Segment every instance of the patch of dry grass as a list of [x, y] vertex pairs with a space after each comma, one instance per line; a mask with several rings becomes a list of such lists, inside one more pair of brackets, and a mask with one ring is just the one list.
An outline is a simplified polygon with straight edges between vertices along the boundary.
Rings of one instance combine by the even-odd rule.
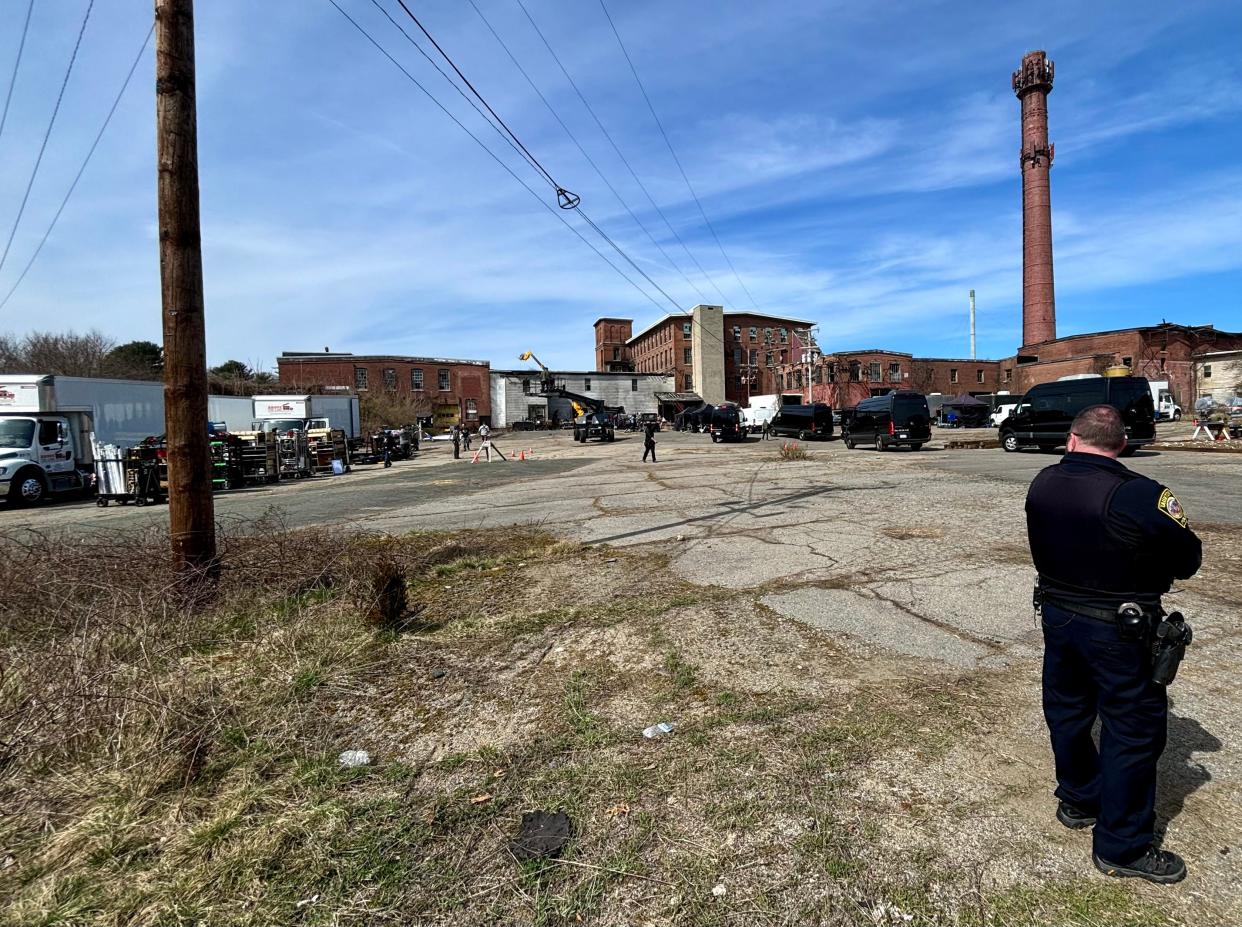
[[[689, 649], [670, 623], [697, 609], [705, 622], [730, 620], [727, 597], [753, 594], [695, 587], [671, 575], [661, 555], [591, 549], [512, 529], [374, 539], [319, 531], [289, 531], [271, 520], [223, 539], [223, 574], [212, 605], [195, 615], [179, 605], [162, 565], [165, 539], [156, 534], [78, 543], [52, 537], [7, 541], [0, 565], [4, 674], [0, 684], [4, 763], [0, 776], [0, 922], [8, 925], [533, 924], [1033, 924], [1046, 914], [1059, 924], [1154, 923], [1129, 897], [1059, 881], [1056, 892], [998, 887], [981, 896], [971, 878], [940, 857], [893, 860], [856, 789], [859, 771], [898, 747], [914, 762], [936, 756], [977, 722], [983, 682], [975, 678], [876, 684], [807, 694], [787, 685], [782, 653], [760, 687], [710, 671], [711, 648]], [[517, 865], [504, 849], [523, 811], [566, 810], [576, 833], [563, 858]], [[351, 747], [370, 750], [373, 764], [344, 770], [335, 757]], [[676, 722], [674, 734], [646, 741], [641, 729], [662, 719]]]

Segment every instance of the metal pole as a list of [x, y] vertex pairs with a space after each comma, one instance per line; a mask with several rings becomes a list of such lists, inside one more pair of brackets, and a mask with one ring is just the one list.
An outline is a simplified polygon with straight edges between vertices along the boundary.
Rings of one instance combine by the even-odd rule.
[[975, 359], [976, 355], [975, 296], [975, 292], [972, 288], [969, 292], [970, 306], [970, 355], [971, 359]]
[[186, 575], [212, 569], [217, 558], [207, 425], [208, 401], [198, 180], [194, 42], [192, 0], [155, 0], [156, 86], [159, 245], [165, 365], [164, 381], [171, 545], [175, 570]]

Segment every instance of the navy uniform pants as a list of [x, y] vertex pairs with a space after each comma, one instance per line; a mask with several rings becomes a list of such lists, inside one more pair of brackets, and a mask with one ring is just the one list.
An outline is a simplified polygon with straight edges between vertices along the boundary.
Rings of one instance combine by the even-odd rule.
[[[1167, 740], [1167, 700], [1165, 688], [1152, 682], [1149, 644], [1121, 639], [1115, 623], [1080, 616], [1047, 604], [1041, 608], [1045, 648], [1043, 668], [1043, 709], [1050, 732], [1058, 785], [1056, 797], [1098, 817], [1093, 834], [1094, 852], [1104, 860], [1125, 865], [1142, 855], [1153, 841], [1157, 763]], [[1091, 734], [1097, 715], [1101, 722], [1098, 751]]]

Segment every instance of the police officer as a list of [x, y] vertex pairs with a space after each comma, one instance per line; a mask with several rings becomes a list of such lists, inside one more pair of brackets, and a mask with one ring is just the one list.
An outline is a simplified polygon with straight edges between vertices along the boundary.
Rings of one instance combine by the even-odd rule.
[[[1073, 830], [1093, 826], [1093, 863], [1106, 874], [1172, 884], [1186, 877], [1184, 860], [1154, 843], [1156, 769], [1167, 735], [1167, 704], [1165, 688], [1152, 681], [1151, 632], [1162, 613], [1161, 598], [1174, 580], [1191, 577], [1201, 565], [1201, 544], [1175, 495], [1167, 488], [1126, 468], [1116, 459], [1126, 445], [1124, 423], [1115, 407], [1100, 405], [1084, 409], [1072, 423], [1065, 457], [1033, 479], [1026, 502], [1029, 541], [1038, 578], [1044, 641], [1043, 706], [1055, 760], [1059, 822]], [[1098, 715], [1102, 722], [1098, 751], [1091, 731]], [[1118, 612], [1127, 602], [1139, 606], [1123, 617]]]

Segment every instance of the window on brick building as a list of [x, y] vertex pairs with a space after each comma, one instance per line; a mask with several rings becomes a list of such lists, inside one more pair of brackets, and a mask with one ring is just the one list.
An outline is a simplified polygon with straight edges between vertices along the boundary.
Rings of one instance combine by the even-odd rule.
[[683, 350], [683, 363], [692, 363], [692, 347], [684, 347]]
[[765, 357], [765, 365], [769, 367], [773, 366], [773, 354], [770, 352], [766, 352]]
[[361, 367], [354, 367], [355, 388], [359, 390], [368, 390], [368, 372], [367, 368]]
[[638, 380], [638, 378], [631, 379], [631, 392], [638, 392]]
[[588, 392], [591, 391], [591, 379], [588, 377], [584, 379], [584, 391]]
[[787, 361], [787, 351], [783, 348], [779, 353], [779, 362], [784, 365]]
[[1122, 364], [1127, 367], [1132, 366], [1133, 358], [1128, 356], [1122, 358]]
[[733, 354], [735, 366], [740, 366], [743, 362], [743, 350], [740, 348], [735, 348]]
[[1009, 384], [1012, 380], [1012, 374], [1013, 372], [1011, 368], [1006, 368], [1004, 372], [1004, 381]]
[[422, 391], [424, 388], [424, 374], [422, 368], [413, 368], [411, 371], [411, 389], [414, 391]]
[[784, 374], [778, 372], [776, 376], [777, 389], [780, 390], [784, 389]]
[[851, 361], [849, 369], [849, 382], [861, 382], [861, 362], [857, 361]]
[[620, 348], [614, 346], [613, 351], [613, 360], [620, 360]]
[[383, 373], [384, 385], [386, 390], [395, 391], [397, 386], [397, 381], [396, 370], [393, 368], [384, 368]]
[[981, 384], [984, 383], [985, 378], [984, 375], [984, 370], [980, 369], [976, 371], [976, 382]]
[[742, 330], [740, 326], [733, 326], [733, 337], [735, 341], [740, 341], [742, 337]]
[[899, 362], [889, 363], [889, 382], [900, 382], [901, 378], [901, 370]]
[[465, 403], [466, 411], [466, 417], [469, 419], [477, 419], [478, 415], [476, 400], [472, 399], [466, 399]]
[[950, 383], [958, 383], [958, 368], [950, 368]]
[[835, 382], [837, 375], [837, 364], [834, 362], [829, 362], [827, 369], [828, 382]]
[[788, 343], [788, 329], [783, 327], [779, 329], [779, 336], [781, 343]]
[[756, 327], [749, 327], [749, 340], [753, 342], [757, 340], [758, 331]]
[[692, 322], [684, 322], [682, 328], [683, 336], [690, 337], [692, 333]]
[[749, 364], [756, 365], [757, 363], [758, 352], [753, 349], [749, 351], [748, 360]]
[[872, 382], [881, 382], [881, 363], [873, 361], [869, 363], [869, 380]]
[[804, 385], [803, 380], [803, 374], [802, 370], [797, 370], [795, 373], [795, 384], [797, 388], [801, 389]]
[[764, 328], [764, 342], [769, 344], [772, 343], [772, 328]]
[[438, 372], [438, 387], [440, 391], [450, 391], [450, 371], [447, 369], [440, 369]]
[[685, 390], [691, 390], [694, 388], [693, 375], [687, 372], [684, 376]]

